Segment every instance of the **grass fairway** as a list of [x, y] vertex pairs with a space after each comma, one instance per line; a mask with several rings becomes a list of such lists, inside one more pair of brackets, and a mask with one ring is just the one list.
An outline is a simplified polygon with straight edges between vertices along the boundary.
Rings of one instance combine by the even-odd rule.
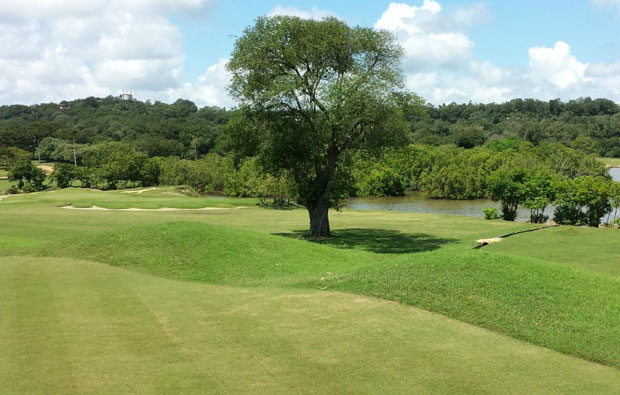
[[6, 194], [13, 183], [11, 182], [6, 178], [0, 178], [0, 196]]
[[606, 158], [602, 157], [598, 159], [603, 162], [605, 165], [615, 167], [620, 167], [620, 158]]
[[613, 393], [620, 391], [620, 371], [591, 363], [517, 341], [425, 311], [395, 303], [342, 293], [269, 289], [247, 289], [167, 280], [94, 263], [65, 259], [14, 257], [0, 259], [0, 311], [5, 319], [0, 322], [0, 374], [4, 393], [314, 393], [360, 394], [365, 393]]
[[[0, 202], [0, 317], [0, 347], [9, 351], [0, 356], [0, 382], [9, 382], [9, 392], [64, 392], [83, 393], [110, 392], [110, 382], [117, 383], [119, 392], [168, 393], [195, 392], [240, 393], [618, 393], [620, 389], [620, 289], [617, 250], [619, 231], [562, 227], [517, 236], [479, 251], [470, 249], [476, 240], [527, 228], [532, 225], [434, 215], [346, 211], [331, 214], [334, 236], [331, 240], [306, 240], [307, 214], [304, 210], [270, 210], [254, 207], [254, 200], [189, 197], [171, 187], [139, 193], [105, 192], [72, 189], [10, 197]], [[181, 211], [101, 211], [62, 209], [66, 206], [113, 208], [188, 208]], [[194, 211], [205, 206], [218, 206], [218, 210]]]
[[557, 262], [588, 271], [605, 274], [620, 281], [620, 231], [616, 229], [605, 228], [597, 229], [582, 227], [560, 227], [541, 232], [537, 232], [519, 235], [518, 239], [508, 239], [504, 242], [487, 247], [488, 251], [499, 252], [519, 256], [523, 256]]

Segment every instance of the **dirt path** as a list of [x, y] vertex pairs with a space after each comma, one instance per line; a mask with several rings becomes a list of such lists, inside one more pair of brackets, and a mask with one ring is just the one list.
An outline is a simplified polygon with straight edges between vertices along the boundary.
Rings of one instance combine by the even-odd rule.
[[43, 170], [46, 174], [49, 174], [53, 172], [54, 170], [53, 166], [38, 164], [36, 167]]
[[493, 238], [477, 240], [477, 244], [473, 249], [479, 249], [492, 244], [501, 242], [505, 239], [512, 236], [541, 230], [560, 226], [554, 223], [550, 223], [550, 224], [535, 228], [526, 230], [518, 231], [503, 235]]
[[250, 208], [246, 206], [240, 206], [232, 208], [213, 207], [195, 208], [169, 208], [147, 209], [138, 208], [116, 209], [112, 209], [100, 207], [94, 205], [87, 208], [78, 208], [71, 206], [64, 206], [59, 208], [66, 209], [74, 210], [97, 211], [131, 211], [135, 212], [146, 211], [211, 211], [222, 210], [239, 209]]

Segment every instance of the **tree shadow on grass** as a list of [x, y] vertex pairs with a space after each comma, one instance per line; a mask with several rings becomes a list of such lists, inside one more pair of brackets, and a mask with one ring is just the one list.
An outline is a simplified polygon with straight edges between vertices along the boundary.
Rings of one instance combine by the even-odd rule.
[[358, 249], [371, 252], [385, 254], [406, 254], [436, 250], [443, 245], [458, 241], [457, 239], [443, 238], [421, 233], [413, 234], [404, 233], [396, 230], [376, 229], [340, 229], [332, 231], [332, 237], [328, 238], [322, 238], [310, 237], [306, 231], [295, 231], [288, 233], [279, 233], [275, 235], [298, 239], [320, 244], [328, 245], [343, 249]]

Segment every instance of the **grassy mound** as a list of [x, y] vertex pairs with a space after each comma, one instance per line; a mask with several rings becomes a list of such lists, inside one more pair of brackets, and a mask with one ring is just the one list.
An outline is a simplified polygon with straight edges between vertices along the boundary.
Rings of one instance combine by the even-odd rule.
[[[393, 300], [439, 313], [556, 350], [598, 362], [620, 367], [620, 348], [616, 346], [620, 333], [620, 316], [614, 306], [620, 306], [620, 284], [612, 278], [574, 269], [567, 266], [522, 257], [452, 248], [436, 249], [443, 244], [449, 244], [450, 240], [424, 235], [389, 233], [383, 244], [389, 245], [390, 240], [401, 241], [399, 249], [404, 247], [403, 239], [426, 240], [427, 252], [395, 255], [373, 253], [382, 251], [379, 237], [364, 241], [355, 230], [338, 230], [332, 243], [340, 248], [238, 229], [199, 223], [179, 222], [126, 228], [87, 237], [59, 248], [45, 247], [38, 254], [91, 260], [134, 269], [171, 278], [227, 285], [297, 287], [332, 289]], [[360, 246], [367, 251], [350, 247]]]

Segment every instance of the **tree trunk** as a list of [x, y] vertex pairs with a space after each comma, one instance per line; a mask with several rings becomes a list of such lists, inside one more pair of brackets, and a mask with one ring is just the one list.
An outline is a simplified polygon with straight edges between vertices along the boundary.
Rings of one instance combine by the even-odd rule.
[[335, 173], [337, 156], [335, 149], [330, 148], [328, 155], [328, 162], [322, 174], [317, 174], [317, 180], [315, 185], [314, 194], [306, 206], [308, 210], [310, 219], [310, 236], [315, 237], [326, 238], [331, 236], [328, 214], [331, 203], [331, 193], [332, 181]]
[[331, 175], [328, 176], [329, 181], [324, 184], [322, 190], [313, 200], [312, 203], [307, 205], [310, 221], [310, 237], [331, 237], [328, 214], [330, 205]]
[[329, 198], [326, 203], [318, 202], [317, 206], [308, 207], [310, 222], [310, 236], [315, 237], [330, 237], [330, 229], [328, 213], [329, 209]]

